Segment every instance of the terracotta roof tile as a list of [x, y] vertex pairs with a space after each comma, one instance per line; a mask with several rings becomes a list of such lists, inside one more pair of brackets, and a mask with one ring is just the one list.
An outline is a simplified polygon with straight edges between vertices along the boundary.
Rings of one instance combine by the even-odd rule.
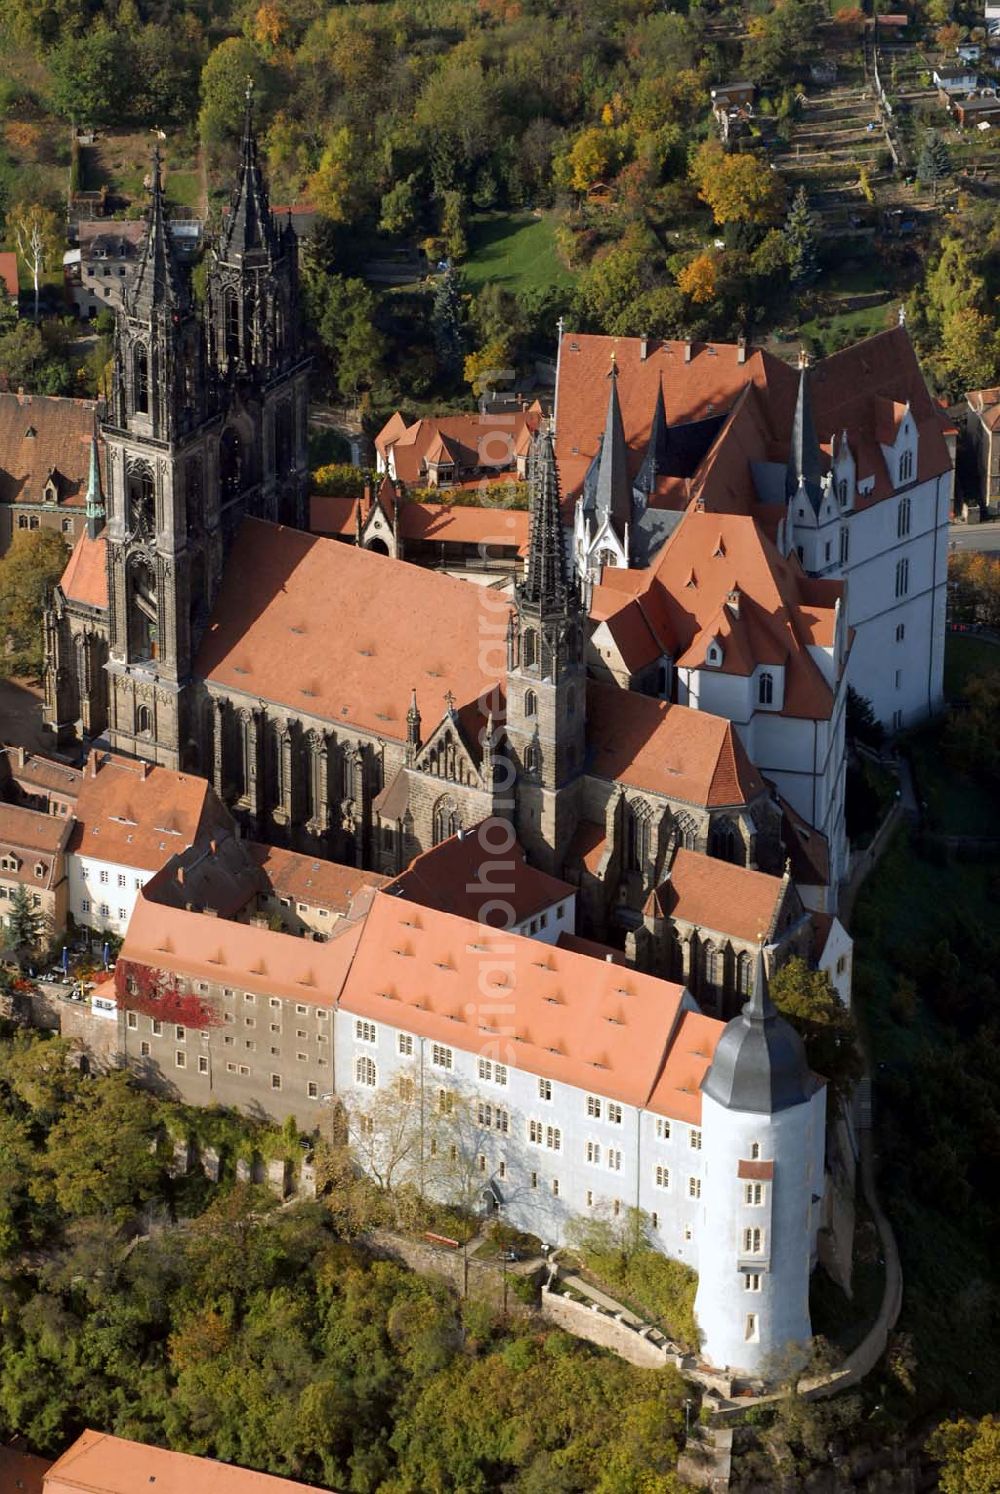
[[[492, 1056], [517, 1068], [637, 1105], [645, 1104], [662, 1068], [685, 993], [681, 986], [572, 951], [500, 931], [381, 893], [376, 897], [340, 999], [341, 1008], [376, 1021], [384, 1021], [437, 1042]], [[495, 998], [503, 995], [503, 1017], [489, 1015]], [[469, 1000], [471, 991], [481, 992], [481, 1004]]]
[[667, 703], [610, 685], [591, 682], [588, 687], [588, 737], [594, 753], [593, 770], [598, 776], [695, 805], [713, 807], [746, 804], [764, 791], [763, 780], [751, 763], [731, 723], [710, 714]]
[[701, 1119], [701, 1083], [710, 1065], [725, 1024], [700, 1013], [688, 1011], [683, 1014], [664, 1066], [646, 1106], [651, 1111], [691, 1124], [698, 1124]]
[[19, 282], [17, 256], [15, 252], [7, 251], [0, 253], [0, 284], [9, 298], [16, 299], [19, 293]]
[[255, 842], [248, 842], [248, 848], [274, 893], [311, 906], [324, 907], [349, 917], [357, 899], [365, 889], [373, 891], [387, 884], [390, 879], [375, 872], [357, 869], [290, 850]]
[[60, 581], [60, 586], [66, 599], [103, 611], [108, 609], [107, 552], [104, 530], [92, 541], [85, 528], [78, 537]]
[[315, 1487], [205, 1458], [170, 1451], [87, 1429], [52, 1466], [45, 1480], [45, 1494], [132, 1494], [155, 1487], [155, 1494], [316, 1494]]
[[665, 917], [675, 917], [713, 932], [749, 941], [772, 934], [780, 911], [784, 889], [783, 879], [680, 848], [675, 855], [668, 879], [654, 892], [658, 906]]
[[92, 749], [79, 789], [70, 851], [80, 855], [154, 871], [216, 825], [228, 825], [228, 815], [206, 779]]
[[[350, 546], [248, 518], [241, 526], [229, 558], [220, 594], [197, 660], [197, 674], [235, 694], [286, 705], [303, 714], [364, 729], [389, 739], [404, 740], [411, 690], [415, 687], [426, 732], [444, 715], [444, 695], [450, 688], [461, 707], [493, 688], [501, 676], [484, 674], [479, 641], [485, 632], [502, 638], [506, 622], [505, 604], [498, 612], [495, 595], [485, 600], [479, 587]], [[421, 626], [407, 626], [404, 621], [417, 618]]]
[[0, 802], [0, 855], [13, 855], [20, 864], [16, 871], [10, 870], [0, 873], [4, 879], [13, 878], [25, 885], [40, 889], [50, 889], [62, 879], [64, 872], [62, 857], [72, 830], [72, 821], [65, 817], [52, 816], [45, 812]]
[[501, 859], [480, 841], [479, 826], [471, 827], [416, 857], [404, 873], [387, 886], [387, 893], [494, 927], [506, 928], [573, 896], [574, 887], [527, 864], [523, 848], [516, 842]]
[[512, 413], [501, 412], [448, 415], [422, 418], [407, 426], [399, 411], [395, 412], [374, 440], [381, 459], [387, 463], [391, 452], [396, 478], [411, 486], [418, 486], [427, 481], [427, 463], [452, 463], [467, 471], [482, 468], [512, 469], [519, 446], [523, 449], [525, 433], [538, 427], [538, 412], [520, 410]]
[[45, 484], [51, 473], [55, 478], [58, 503], [83, 506], [89, 472], [90, 444], [96, 429], [96, 402], [47, 396], [0, 393], [0, 503], [42, 502]]

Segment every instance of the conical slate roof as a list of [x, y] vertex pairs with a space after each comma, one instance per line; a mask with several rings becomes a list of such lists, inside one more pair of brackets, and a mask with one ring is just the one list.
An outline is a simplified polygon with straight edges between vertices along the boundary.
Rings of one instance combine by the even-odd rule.
[[535, 434], [529, 460], [530, 508], [530, 541], [525, 577], [519, 592], [519, 602], [541, 611], [565, 609], [574, 588], [568, 574], [566, 543], [561, 514], [558, 476], [552, 436], [547, 432]]
[[809, 1068], [802, 1039], [792, 1026], [779, 1015], [770, 998], [762, 944], [758, 950], [752, 994], [739, 1015], [728, 1023], [717, 1046], [712, 1063], [702, 1083], [702, 1092], [727, 1109], [766, 1114], [772, 1114], [807, 1101], [815, 1091], [817, 1082]]
[[280, 237], [271, 213], [267, 191], [259, 161], [256, 135], [253, 127], [252, 94], [248, 88], [241, 147], [240, 162], [229, 215], [224, 223], [220, 237], [218, 256], [223, 262], [240, 262], [244, 256], [262, 252], [273, 254], [280, 252]]
[[180, 309], [187, 304], [187, 289], [184, 275], [177, 261], [164, 209], [159, 154], [157, 149], [153, 155], [152, 192], [146, 233], [138, 266], [125, 295], [126, 309], [129, 315], [148, 320], [153, 311], [161, 307]]
[[804, 489], [817, 513], [822, 500], [820, 448], [814, 422], [808, 381], [809, 373], [807, 365], [802, 363], [786, 475], [786, 497], [789, 502], [795, 498], [800, 489]]

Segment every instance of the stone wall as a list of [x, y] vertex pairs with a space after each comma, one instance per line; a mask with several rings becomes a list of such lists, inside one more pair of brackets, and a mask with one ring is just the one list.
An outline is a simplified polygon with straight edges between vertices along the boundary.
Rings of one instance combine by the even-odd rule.
[[577, 1337], [585, 1339], [616, 1354], [640, 1368], [661, 1368], [677, 1362], [674, 1356], [614, 1315], [595, 1304], [586, 1304], [543, 1286], [541, 1297], [542, 1316]]
[[399, 1261], [421, 1275], [435, 1275], [447, 1281], [460, 1296], [467, 1296], [485, 1302], [497, 1312], [504, 1311], [504, 1277], [507, 1281], [506, 1308], [509, 1315], [528, 1316], [534, 1310], [520, 1301], [513, 1289], [513, 1278], [527, 1274], [535, 1268], [527, 1264], [509, 1266], [505, 1274], [502, 1264], [494, 1260], [484, 1260], [471, 1256], [466, 1261], [462, 1249], [436, 1245], [429, 1241], [382, 1229], [374, 1231], [366, 1237], [367, 1246], [378, 1256]]

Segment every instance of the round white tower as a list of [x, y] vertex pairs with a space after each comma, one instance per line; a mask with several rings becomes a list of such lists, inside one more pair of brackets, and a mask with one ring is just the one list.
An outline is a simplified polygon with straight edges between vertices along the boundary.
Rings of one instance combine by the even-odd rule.
[[763, 946], [758, 951], [753, 991], [741, 1014], [727, 1024], [702, 1084], [703, 1194], [704, 1220], [698, 1254], [699, 1279], [695, 1307], [705, 1357], [714, 1365], [757, 1378], [777, 1379], [805, 1362], [810, 1338], [809, 1283], [824, 1184], [825, 1140], [825, 1084], [809, 1070], [801, 1038], [776, 1010], [769, 996]]

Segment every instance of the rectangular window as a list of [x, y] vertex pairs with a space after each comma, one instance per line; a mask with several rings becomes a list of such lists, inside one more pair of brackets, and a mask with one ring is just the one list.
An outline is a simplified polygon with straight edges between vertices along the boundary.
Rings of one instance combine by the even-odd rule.
[[701, 1195], [701, 1179], [694, 1177], [689, 1177], [689, 1196], [695, 1199], [699, 1199]]
[[587, 1113], [589, 1117], [596, 1118], [600, 1118], [601, 1114], [601, 1099], [592, 1095], [587, 1095]]
[[158, 1019], [151, 1019], [151, 1026], [153, 1035], [158, 1036], [162, 1035], [162, 1022]]
[[905, 557], [897, 561], [895, 576], [895, 597], [900, 598], [907, 595], [909, 582], [909, 559]]
[[272, 1090], [280, 1090], [282, 1086], [282, 1080], [280, 1075], [272, 1073], [271, 1076], [271, 1086]]
[[126, 1020], [128, 1028], [135, 1030], [138, 1026], [138, 1020], [136, 1012], [127, 1012]]
[[252, 1029], [256, 1027], [256, 1021], [255, 1017], [249, 1017], [250, 1016], [244, 1018], [245, 1027]]
[[617, 1171], [621, 1170], [622, 1152], [617, 1149], [609, 1148], [607, 1152], [607, 1164], [609, 1169]]
[[99, 882], [103, 885], [107, 885], [109, 878], [107, 870], [101, 870], [99, 874]]
[[119, 921], [126, 921], [128, 917], [128, 910], [119, 906], [118, 911], [118, 917]]
[[535, 1170], [530, 1173], [530, 1187], [533, 1189], [537, 1189], [538, 1185], [538, 1174]]
[[209, 1061], [207, 1057], [208, 1056], [200, 1055], [198, 1059], [198, 1071], [202, 1074], [207, 1074], [209, 1070]]
[[83, 913], [89, 913], [91, 906], [90, 901], [84, 898], [81, 903], [81, 908]]
[[745, 1184], [744, 1195], [744, 1200], [746, 1205], [755, 1206], [761, 1206], [764, 1202], [764, 1189], [762, 1184], [758, 1182], [753, 1182]]
[[307, 1054], [303, 1052], [297, 1052], [296, 1057], [297, 1061], [302, 1062], [307, 1062], [308, 1060]]
[[477, 1120], [479, 1125], [484, 1127], [491, 1128], [493, 1121], [493, 1115], [492, 1106], [487, 1102], [479, 1101], [477, 1107]]
[[478, 1061], [478, 1075], [480, 1079], [488, 1081], [492, 1079], [492, 1062], [481, 1057]]
[[186, 1067], [186, 1053], [182, 1050], [177, 1050], [175, 1053], [175, 1066], [180, 1069]]
[[412, 1035], [399, 1032], [397, 1042], [399, 1054], [403, 1056], [413, 1056], [414, 1047]]
[[900, 623], [896, 625], [895, 635], [895, 639], [897, 643], [905, 640], [905, 624]]
[[120, 889], [126, 886], [126, 882], [127, 880], [124, 874], [119, 873], [117, 877], [117, 884]]
[[561, 1149], [561, 1132], [560, 1128], [550, 1126], [546, 1128], [546, 1146], [550, 1149], [557, 1151]]
[[760, 1254], [762, 1249], [762, 1230], [758, 1227], [743, 1229], [743, 1249], [745, 1254]]
[[595, 1164], [600, 1164], [601, 1151], [600, 1144], [589, 1140], [586, 1144], [586, 1155], [588, 1163]]
[[355, 1038], [358, 1040], [373, 1043], [376, 1041], [376, 1031], [375, 1024], [369, 1021], [358, 1019], [355, 1023]]
[[894, 683], [897, 690], [901, 688], [902, 672], [899, 668], [894, 673]]
[[255, 994], [250, 992], [244, 991], [244, 1001], [251, 1004], [255, 1003]]
[[[904, 538], [909, 535], [911, 524], [911, 502], [909, 497], [904, 497], [900, 499], [897, 517], [897, 538]], [[906, 480], [902, 473], [903, 463], [901, 461], [901, 480]]]
[[185, 1028], [182, 1026], [175, 1026], [175, 1040], [181, 1042], [185, 1041]]
[[498, 1165], [498, 1176], [501, 1180], [505, 1180], [507, 1176], [506, 1162], [502, 1159]]
[[657, 1139], [665, 1140], [669, 1140], [671, 1135], [671, 1124], [669, 1119], [663, 1118], [657, 1118], [656, 1123], [656, 1133]]
[[[279, 998], [269, 998], [269, 1004], [272, 1009], [276, 1009], [280, 1008], [281, 1003]], [[230, 995], [233, 993], [227, 990], [225, 995]]]
[[454, 1095], [449, 1091], [441, 1088], [438, 1092], [438, 1108], [440, 1113], [445, 1115], [452, 1114], [454, 1109]]
[[669, 1188], [669, 1169], [662, 1165], [657, 1165], [655, 1169], [655, 1183], [657, 1187], [665, 1189]]
[[480, 1153], [477, 1157], [477, 1166], [480, 1173], [486, 1173], [487, 1161], [485, 1154]]
[[227, 1062], [226, 1066], [227, 1072], [232, 1073], [236, 1073], [236, 1064], [233, 1062]]
[[451, 1070], [453, 1064], [453, 1054], [450, 1047], [434, 1043], [432, 1047], [432, 1063], [436, 1066]]
[[110, 917], [110, 906], [106, 903], [101, 903], [99, 911], [101, 916], [104, 918]]
[[295, 1009], [297, 1015], [308, 1015], [308, 1007], [304, 1004], [297, 1004]]
[[238, 1067], [238, 1071], [240, 1075], [245, 1077], [250, 1075], [251, 1069], [246, 1065], [240, 1064]]
[[269, 1029], [272, 1034], [280, 1034], [281, 1030], [281, 1025], [277, 1023], [269, 1024]]
[[307, 1094], [307, 1098], [314, 1099], [318, 1098], [318, 1084], [314, 1081], [308, 1081], [306, 1090]]
[[538, 1083], [538, 1088], [539, 1098], [546, 1101], [551, 1101], [552, 1097], [552, 1088], [551, 1081], [539, 1078]]
[[593, 1206], [593, 1191], [588, 1189], [586, 1192], [586, 1202], [588, 1208]]
[[140, 1055], [144, 1057], [150, 1056], [150, 1043], [144, 1040], [140, 1042]]
[[554, 1178], [551, 1183], [551, 1192], [554, 1197], [559, 1197], [559, 1180]]
[[507, 1086], [507, 1066], [495, 1062], [494, 1067], [494, 1082], [500, 1086]]
[[840, 565], [846, 565], [849, 558], [849, 530], [845, 525], [840, 532]]
[[903, 726], [903, 713], [901, 709], [898, 709], [893, 712], [892, 724], [892, 728], [895, 732], [901, 730]]
[[760, 1273], [752, 1272], [754, 1273], [744, 1273], [744, 1280], [745, 1290], [751, 1292], [759, 1292], [761, 1289], [761, 1277]]
[[700, 1151], [702, 1148], [702, 1134], [700, 1129], [691, 1128], [689, 1135], [689, 1145], [691, 1149]]
[[752, 1313], [746, 1314], [745, 1335], [746, 1342], [752, 1342], [756, 1341], [758, 1336], [757, 1323], [757, 1315]]
[[543, 1127], [541, 1122], [532, 1118], [528, 1123], [528, 1139], [531, 1144], [541, 1145], [543, 1137]]
[[609, 1123], [621, 1125], [623, 1112], [620, 1104], [609, 1102], [607, 1117]]

